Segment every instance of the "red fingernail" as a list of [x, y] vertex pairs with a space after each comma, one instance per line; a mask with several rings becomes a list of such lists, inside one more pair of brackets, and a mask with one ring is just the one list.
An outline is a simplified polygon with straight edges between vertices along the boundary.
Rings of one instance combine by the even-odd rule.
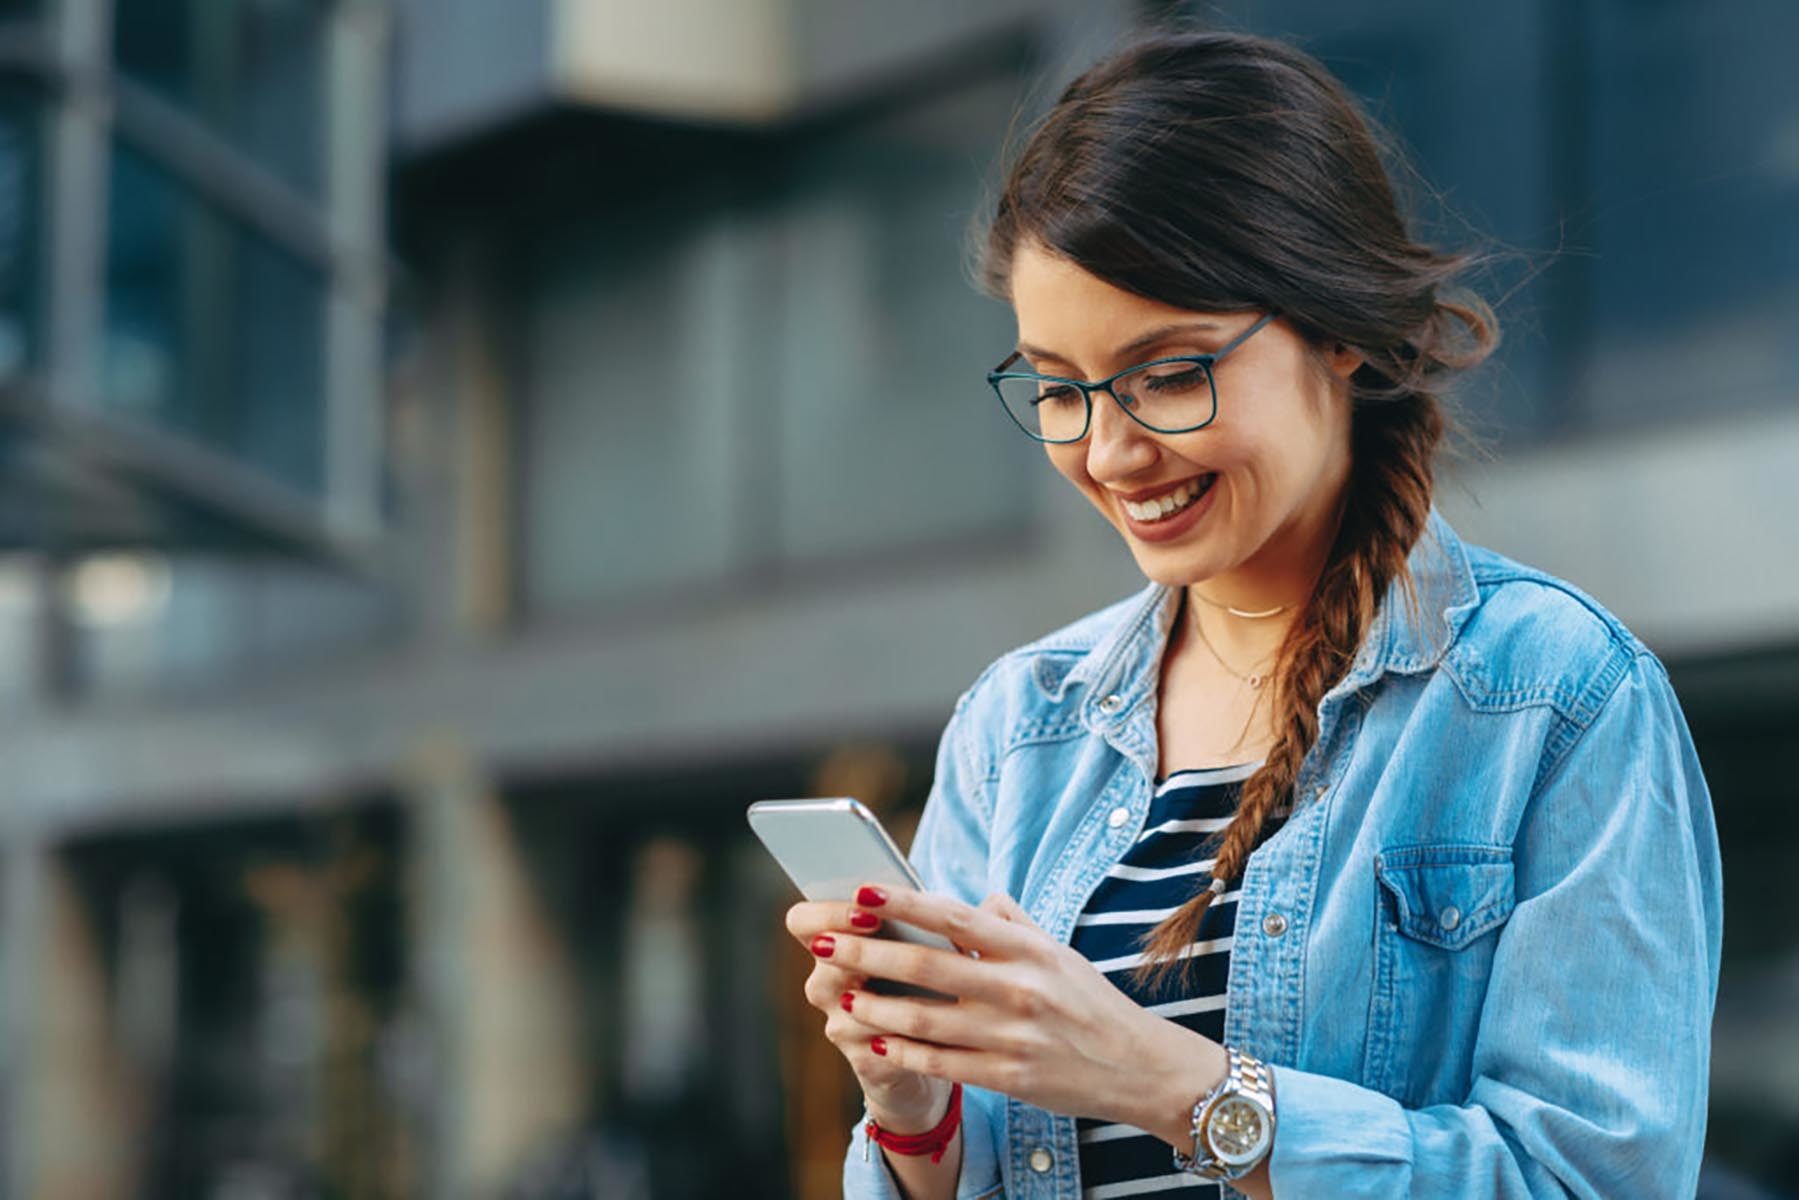
[[876, 907], [885, 904], [888, 895], [883, 889], [870, 885], [865, 885], [859, 888], [856, 898], [856, 903], [865, 907]]
[[834, 950], [834, 938], [827, 934], [822, 934], [815, 937], [811, 944], [811, 949], [814, 954], [823, 957], [830, 957]]
[[880, 923], [880, 918], [874, 914], [860, 911], [853, 911], [850, 916], [850, 922], [855, 928], [872, 930], [878, 927]]
[[876, 1054], [884, 1056], [888, 1053], [884, 1038], [880, 1036], [876, 1036], [871, 1039], [870, 1047]]
[[851, 992], [846, 992], [842, 994], [840, 1002], [843, 1009], [847, 1012], [853, 1011], [853, 1007], [854, 994]]

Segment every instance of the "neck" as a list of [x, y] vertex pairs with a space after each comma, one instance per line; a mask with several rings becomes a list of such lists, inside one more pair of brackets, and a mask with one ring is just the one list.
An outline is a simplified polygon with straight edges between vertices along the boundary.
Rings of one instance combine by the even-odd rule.
[[1186, 587], [1187, 620], [1203, 622], [1205, 635], [1219, 650], [1234, 649], [1239, 658], [1248, 655], [1262, 656], [1280, 645], [1287, 632], [1302, 615], [1323, 564], [1293, 562], [1273, 569], [1241, 567], [1225, 576], [1217, 576]]
[[[1188, 587], [1180, 617], [1186, 639], [1195, 651], [1206, 653], [1200, 643], [1202, 638], [1236, 670], [1247, 673], [1261, 673], [1267, 669], [1300, 612], [1300, 604], [1290, 604], [1273, 616], [1262, 618], [1242, 618], [1193, 597], [1195, 588]], [[1262, 609], [1245, 609], [1256, 613]]]
[[1233, 569], [1186, 587], [1186, 620], [1203, 622], [1204, 634], [1213, 647], [1245, 666], [1256, 664], [1276, 652], [1294, 623], [1300, 618], [1324, 568], [1342, 517], [1341, 491], [1327, 504], [1313, 509], [1269, 541], [1256, 556]]

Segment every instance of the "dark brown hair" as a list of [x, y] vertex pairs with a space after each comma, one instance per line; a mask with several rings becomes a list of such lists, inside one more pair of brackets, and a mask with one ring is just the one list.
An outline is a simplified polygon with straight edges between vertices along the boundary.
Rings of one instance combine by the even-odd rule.
[[[1288, 802], [1302, 761], [1316, 740], [1318, 703], [1347, 670], [1389, 586], [1397, 579], [1413, 600], [1406, 558], [1425, 527], [1433, 495], [1433, 459], [1451, 424], [1438, 395], [1446, 379], [1486, 358], [1499, 339], [1492, 311], [1478, 296], [1447, 296], [1445, 287], [1477, 260], [1414, 241], [1382, 164], [1382, 142], [1340, 83], [1314, 58], [1281, 41], [1243, 34], [1162, 30], [1108, 56], [1073, 80], [1029, 137], [1008, 170], [979, 250], [979, 282], [993, 297], [1007, 298], [1014, 251], [1027, 238], [1116, 287], [1177, 307], [1205, 311], [1275, 310], [1285, 317], [1321, 365], [1323, 349], [1344, 344], [1364, 357], [1350, 381], [1352, 470], [1334, 543], [1311, 597], [1281, 646], [1271, 683], [1277, 737], [1262, 766], [1242, 787], [1235, 818], [1216, 838], [1215, 878], [1237, 880], [1272, 811]], [[1138, 984], [1156, 986], [1194, 939], [1212, 893], [1204, 888], [1144, 936]]]

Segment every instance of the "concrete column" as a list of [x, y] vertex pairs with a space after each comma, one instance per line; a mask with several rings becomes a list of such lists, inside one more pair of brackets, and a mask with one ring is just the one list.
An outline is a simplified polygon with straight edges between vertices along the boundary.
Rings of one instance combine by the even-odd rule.
[[496, 1195], [528, 1157], [576, 1132], [584, 1117], [591, 1071], [581, 1052], [581, 1004], [574, 958], [541, 898], [504, 800], [456, 739], [445, 737], [420, 746], [411, 761], [411, 807], [415, 828], [411, 891], [418, 985], [434, 1033], [436, 1070], [432, 1195], [476, 1198]]
[[8, 1194], [62, 1200], [111, 1200], [130, 1196], [143, 1168], [145, 1119], [144, 1094], [118, 1045], [104, 949], [88, 906], [66, 868], [47, 847], [29, 840], [8, 846], [6, 891], [8, 1123], [11, 1135]]

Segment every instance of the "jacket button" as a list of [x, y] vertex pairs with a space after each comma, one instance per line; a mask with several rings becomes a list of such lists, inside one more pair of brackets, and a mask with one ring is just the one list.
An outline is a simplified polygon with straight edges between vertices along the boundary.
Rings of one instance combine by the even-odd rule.
[[1284, 933], [1287, 927], [1287, 919], [1280, 912], [1270, 912], [1263, 919], [1263, 930], [1268, 937], [1279, 937]]
[[1123, 700], [1116, 694], [1108, 694], [1099, 701], [1098, 708], [1103, 712], [1109, 714], [1117, 711], [1122, 706]]
[[1462, 915], [1456, 906], [1451, 905], [1443, 908], [1439, 915], [1439, 924], [1445, 931], [1452, 931], [1459, 925]]
[[1053, 1168], [1053, 1155], [1046, 1147], [1037, 1147], [1030, 1152], [1028, 1159], [1031, 1169], [1038, 1174], [1046, 1174]]
[[1123, 805], [1112, 810], [1107, 819], [1108, 826], [1115, 829], [1120, 827], [1128, 821], [1130, 814], [1129, 809]]

